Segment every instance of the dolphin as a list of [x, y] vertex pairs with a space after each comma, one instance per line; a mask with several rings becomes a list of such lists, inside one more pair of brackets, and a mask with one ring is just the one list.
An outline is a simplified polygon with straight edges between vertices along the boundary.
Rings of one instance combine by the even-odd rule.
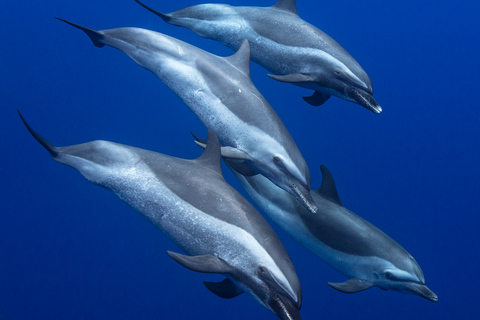
[[219, 273], [227, 277], [221, 283], [205, 282], [205, 287], [222, 298], [233, 298], [244, 291], [283, 320], [300, 320], [299, 310], [302, 302], [301, 286], [293, 265], [284, 247], [271, 227], [251, 204], [224, 180], [220, 165], [220, 145], [214, 133], [209, 129], [207, 147], [198, 159], [186, 160], [142, 149], [106, 141], [96, 141], [64, 147], [56, 147], [32, 129], [19, 112], [22, 120], [30, 133], [50, 154], [55, 161], [75, 168], [90, 182], [111, 191], [128, 204], [168, 237], [188, 255], [168, 252], [169, 256], [184, 267], [194, 271], [208, 273]]
[[382, 109], [373, 97], [373, 90], [370, 78], [355, 59], [340, 45], [325, 33], [299, 17], [296, 7], [295, 0], [280, 0], [271, 7], [236, 7], [224, 4], [203, 4], [185, 8], [168, 14], [162, 13], [149, 7], [138, 0], [134, 0], [148, 10], [161, 17], [164, 21], [173, 25], [186, 27], [202, 37], [215, 40], [234, 50], [239, 48], [243, 39], [248, 39], [252, 47], [251, 59], [275, 75], [268, 75], [278, 81], [291, 83], [298, 86], [314, 90], [313, 95], [303, 99], [308, 103], [315, 106], [321, 105], [333, 95], [348, 101], [356, 103], [375, 113], [381, 113]]
[[248, 41], [244, 41], [238, 51], [230, 57], [219, 57], [174, 38], [153, 31], [137, 28], [124, 28], [96, 31], [59, 19], [84, 31], [98, 48], [106, 44], [124, 52], [140, 65], [156, 75], [188, 106], [207, 128], [214, 131], [223, 145], [229, 147], [229, 157], [245, 164], [242, 173], [247, 175], [258, 172], [264, 175], [274, 183], [291, 194], [314, 214], [317, 208], [310, 194], [310, 176], [308, 167], [292, 137], [279, 117], [253, 84], [250, 77], [250, 47]]
[[[297, 201], [285, 192], [260, 175], [244, 176], [238, 173], [227, 158], [223, 160], [240, 181], [250, 196], [264, 213], [293, 238], [336, 270], [350, 278], [347, 282], [339, 283], [328, 282], [330, 286], [339, 291], [346, 293], [353, 293], [368, 289], [375, 286], [385, 290], [392, 290], [420, 296], [434, 302], [438, 300], [437, 295], [430, 290], [425, 284], [424, 274], [415, 259], [400, 245], [379, 229], [364, 219], [344, 207], [340, 201], [334, 180], [329, 170], [324, 165], [320, 166], [322, 174], [322, 182], [319, 189], [310, 191], [318, 207], [317, 215], [313, 215], [300, 206]], [[204, 147], [205, 141], [195, 136], [197, 144]]]

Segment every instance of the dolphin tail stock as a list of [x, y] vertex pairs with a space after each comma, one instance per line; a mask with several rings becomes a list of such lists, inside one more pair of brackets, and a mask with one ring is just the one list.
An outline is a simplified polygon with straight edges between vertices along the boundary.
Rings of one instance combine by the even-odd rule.
[[89, 37], [95, 46], [100, 48], [104, 46], [105, 44], [101, 41], [104, 37], [104, 35], [103, 34], [99, 32], [79, 25], [57, 17], [55, 18], [77, 28], [85, 32]]
[[32, 129], [29, 124], [28, 124], [19, 110], [17, 108], [17, 111], [23, 123], [32, 136], [48, 151], [53, 158], [56, 158], [59, 154], [59, 150], [55, 147], [47, 140], [42, 136]]
[[150, 7], [146, 5], [138, 0], [135, 0], [138, 4], [149, 11], [158, 16], [163, 20], [168, 23], [170, 23], [172, 18], [169, 14], [165, 14]]

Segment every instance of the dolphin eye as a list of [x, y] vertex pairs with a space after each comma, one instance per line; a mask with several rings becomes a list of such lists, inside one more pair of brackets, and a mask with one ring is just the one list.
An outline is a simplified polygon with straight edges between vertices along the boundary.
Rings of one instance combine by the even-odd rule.
[[386, 272], [385, 273], [385, 277], [389, 279], [392, 279], [393, 277], [392, 273], [388, 271]]
[[259, 267], [258, 269], [260, 273], [265, 273], [265, 269], [263, 267]]
[[274, 163], [278, 165], [282, 164], [281, 163], [281, 159], [279, 157], [275, 156], [273, 158]]
[[338, 75], [342, 74], [341, 73], [340, 70], [335, 70], [335, 74]]

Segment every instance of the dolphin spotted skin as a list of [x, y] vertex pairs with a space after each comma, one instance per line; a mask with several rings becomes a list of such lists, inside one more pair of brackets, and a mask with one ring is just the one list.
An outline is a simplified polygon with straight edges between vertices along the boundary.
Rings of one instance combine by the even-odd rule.
[[258, 172], [265, 176], [278, 186], [291, 194], [314, 214], [317, 207], [310, 195], [310, 176], [308, 167], [292, 137], [279, 117], [253, 84], [250, 77], [250, 47], [248, 41], [244, 41], [237, 53], [229, 57], [219, 57], [174, 38], [153, 31], [137, 28], [124, 28], [96, 31], [62, 20], [84, 31], [98, 48], [106, 44], [124, 52], [140, 65], [156, 75], [188, 106], [207, 128], [214, 131], [223, 145], [229, 147], [231, 159], [247, 162], [242, 173], [247, 175]]
[[88, 181], [111, 191], [136, 210], [189, 255], [167, 252], [174, 260], [189, 269], [200, 272], [221, 274], [227, 277], [220, 283], [204, 282], [208, 289], [222, 298], [233, 298], [244, 291], [283, 320], [300, 320], [299, 310], [302, 302], [301, 286], [292, 263], [285, 249], [274, 231], [253, 206], [223, 179], [220, 164], [220, 145], [214, 133], [209, 131], [207, 148], [199, 158], [194, 160], [181, 159], [142, 149], [106, 141], [96, 141], [65, 147], [55, 147], [32, 129], [21, 117], [27, 128], [34, 137], [50, 154], [54, 160], [77, 169]]
[[[226, 164], [240, 181], [250, 196], [260, 208], [264, 212], [289, 235], [336, 270], [350, 278], [344, 283], [329, 283], [330, 286], [342, 292], [353, 293], [365, 290], [375, 286], [385, 290], [392, 290], [420, 296], [434, 302], [438, 300], [437, 295], [430, 290], [425, 284], [424, 274], [415, 259], [400, 245], [379, 229], [359, 216], [345, 208], [340, 201], [332, 175], [325, 166], [321, 166], [323, 179], [319, 189], [310, 191], [318, 207], [317, 215], [312, 215], [301, 206], [288, 194], [260, 175], [244, 176], [235, 171], [235, 164], [224, 158]], [[205, 141], [195, 136], [196, 143], [205, 148]]]
[[354, 58], [341, 46], [334, 40], [322, 31], [300, 18], [296, 9], [295, 0], [280, 0], [274, 5], [270, 7], [236, 7], [224, 4], [203, 4], [185, 8], [168, 14], [162, 13], [147, 6], [140, 1], [134, 0], [139, 4], [159, 16], [165, 21], [173, 25], [186, 27], [203, 37], [215, 40], [234, 50], [239, 48], [243, 39], [248, 39], [252, 47], [252, 60], [265, 68], [274, 74], [269, 76], [279, 81], [291, 83], [304, 88], [315, 90], [313, 95], [303, 99], [310, 104], [317, 106], [322, 104], [332, 95], [358, 104], [378, 114], [383, 110], [373, 97], [373, 90], [370, 78]]
[[289, 195], [259, 175], [245, 177], [232, 170], [250, 195], [262, 210], [286, 232], [297, 241], [339, 272], [350, 278], [344, 283], [328, 283], [336, 290], [347, 293], [355, 293], [375, 286], [385, 290], [392, 290], [420, 296], [434, 302], [438, 300], [437, 295], [430, 290], [425, 284], [424, 274], [415, 259], [400, 245], [372, 224], [345, 208], [340, 201], [333, 178], [326, 167], [321, 166], [323, 179], [321, 187], [317, 190], [310, 191], [318, 207], [317, 215], [311, 215]]

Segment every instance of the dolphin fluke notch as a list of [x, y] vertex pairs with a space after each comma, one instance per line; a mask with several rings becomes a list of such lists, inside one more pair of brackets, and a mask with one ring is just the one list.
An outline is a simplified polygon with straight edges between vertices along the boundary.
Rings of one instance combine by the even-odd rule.
[[165, 14], [152, 8], [137, 0], [134, 1], [136, 2], [144, 8], [153, 13], [161, 18], [166, 22], [169, 23], [171, 19], [171, 17], [169, 14]]
[[104, 46], [105, 44], [100, 41], [104, 38], [104, 35], [101, 33], [97, 31], [81, 26], [63, 19], [57, 17], [55, 18], [77, 28], [85, 32], [89, 37], [95, 46], [100, 48]]
[[167, 251], [168, 254], [171, 258], [184, 267], [190, 270], [203, 273], [218, 273], [225, 274], [230, 273], [232, 268], [223, 260], [211, 254], [192, 256], [183, 255], [175, 252]]
[[366, 290], [374, 286], [375, 285], [367, 281], [356, 278], [352, 278], [342, 283], [338, 283], [328, 282], [329, 285], [333, 288], [341, 292], [346, 293], [354, 293]]
[[204, 284], [208, 290], [209, 290], [216, 295], [222, 298], [226, 299], [230, 299], [235, 297], [243, 293], [243, 291], [238, 288], [230, 279], [227, 278], [220, 282], [204, 282]]
[[18, 109], [17, 110], [17, 111], [22, 121], [32, 136], [49, 152], [51, 156], [55, 158], [58, 154], [59, 152], [57, 148], [55, 147], [47, 140], [42, 136], [32, 129], [28, 123], [26, 121]]

